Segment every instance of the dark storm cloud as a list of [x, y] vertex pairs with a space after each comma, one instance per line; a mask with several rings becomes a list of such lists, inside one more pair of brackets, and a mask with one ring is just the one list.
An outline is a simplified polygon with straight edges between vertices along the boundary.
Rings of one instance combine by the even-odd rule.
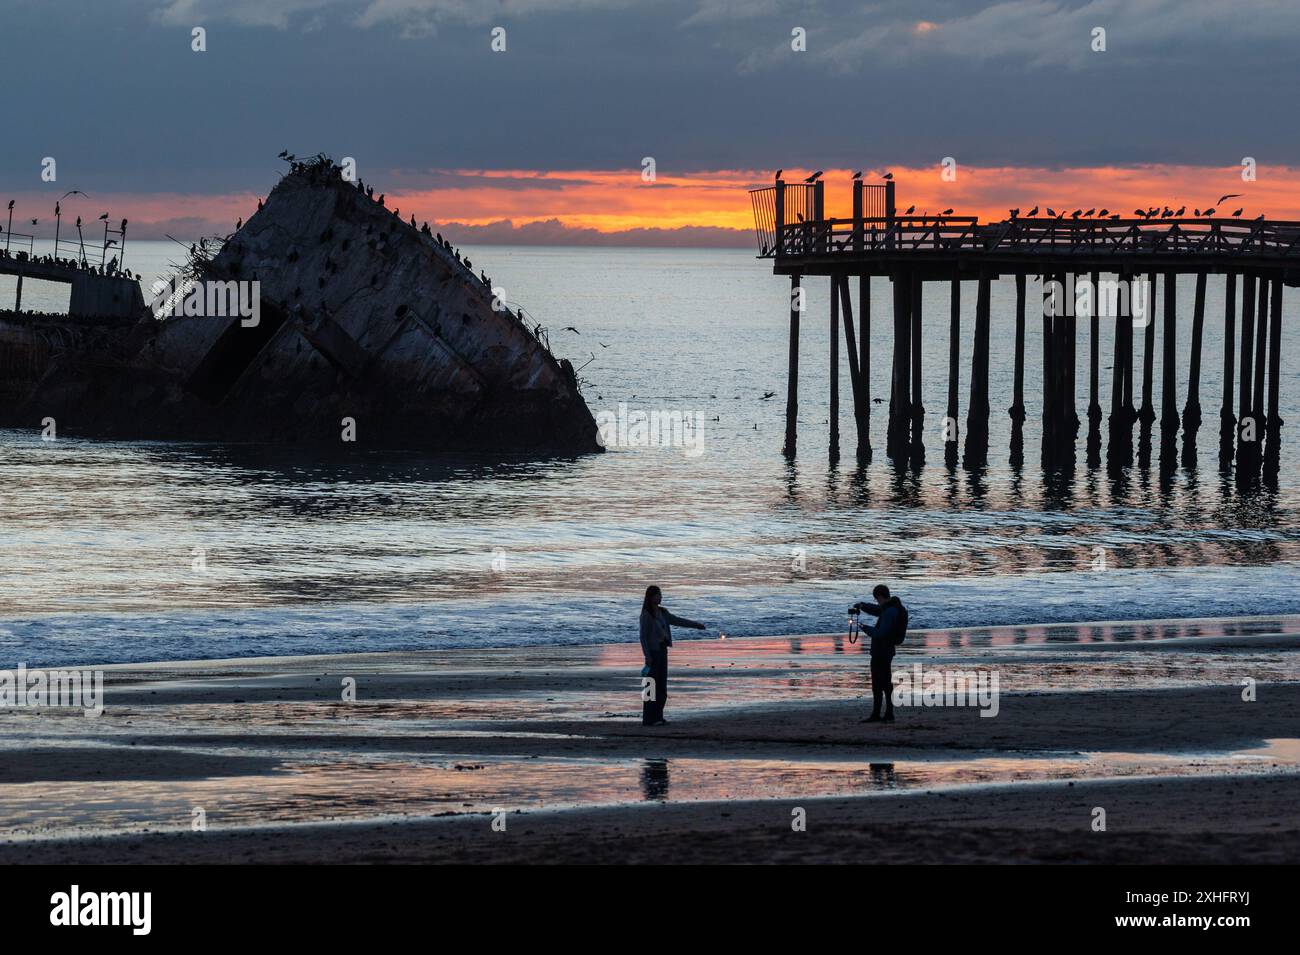
[[[1234, 164], [1247, 154], [1265, 163], [1300, 163], [1293, 113], [1300, 3], [1205, 0], [1029, 0], [976, 4], [924, 0], [862, 4], [708, 0], [638, 4], [616, 0], [521, 0], [511, 3], [435, 0], [124, 0], [101, 4], [50, 0], [11, 4], [4, 16], [3, 184], [37, 189], [41, 157], [57, 158], [61, 185], [129, 191], [263, 190], [281, 168], [274, 157], [280, 149], [357, 157], [361, 170], [510, 169], [637, 168], [643, 156], [655, 156], [661, 173], [705, 169], [929, 164], [949, 155], [974, 165]], [[489, 30], [507, 28], [508, 53], [491, 52]], [[208, 52], [190, 51], [192, 26], [208, 29]], [[1094, 54], [1089, 47], [1093, 27], [1106, 28], [1107, 52]], [[790, 51], [792, 28], [807, 30], [808, 53]]]

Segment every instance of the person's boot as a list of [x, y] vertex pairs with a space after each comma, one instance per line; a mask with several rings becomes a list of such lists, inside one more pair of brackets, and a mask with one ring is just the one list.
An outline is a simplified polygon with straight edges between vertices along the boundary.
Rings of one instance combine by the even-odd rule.
[[888, 709], [882, 719], [883, 722], [895, 722], [895, 717], [894, 712], [892, 709]]

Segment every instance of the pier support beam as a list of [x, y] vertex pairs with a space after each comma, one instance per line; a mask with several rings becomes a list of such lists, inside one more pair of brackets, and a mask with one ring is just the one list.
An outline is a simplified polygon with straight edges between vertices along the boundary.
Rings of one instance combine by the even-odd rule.
[[1249, 444], [1247, 460], [1243, 463], [1239, 457], [1238, 463], [1239, 475], [1245, 474], [1249, 484], [1258, 479], [1263, 457], [1263, 448], [1267, 427], [1267, 417], [1265, 409], [1265, 389], [1268, 352], [1269, 313], [1268, 308], [1270, 280], [1261, 274], [1258, 278], [1256, 288], [1257, 300], [1256, 333], [1250, 414], [1254, 424], [1254, 440]]
[[1183, 444], [1181, 461], [1185, 468], [1195, 468], [1197, 463], [1197, 436], [1202, 420], [1199, 391], [1201, 369], [1207, 275], [1202, 271], [1196, 274], [1187, 397], [1183, 413]]
[[[1077, 319], [1074, 303], [1070, 302], [1065, 311], [1060, 329], [1063, 355], [1061, 401], [1060, 406], [1062, 443], [1061, 452], [1061, 462], [1072, 465], [1075, 459], [1077, 439], [1081, 421], [1077, 413]], [[1073, 297], [1075, 287], [1071, 284], [1063, 286], [1067, 289], [1067, 296]], [[1075, 278], [1072, 272], [1068, 278]]]
[[1280, 374], [1283, 283], [1281, 277], [1272, 279], [1272, 288], [1269, 341], [1267, 446], [1265, 450], [1264, 469], [1266, 477], [1275, 478], [1279, 470], [1281, 429], [1283, 422], [1279, 415]]
[[854, 327], [851, 294], [847, 275], [840, 275], [833, 279], [832, 294], [838, 294], [846, 344], [846, 349], [849, 367], [857, 443], [857, 457], [862, 460], [864, 453], [869, 453], [869, 441], [867, 430], [869, 400], [865, 393], [864, 368], [860, 363], [860, 353]]
[[1045, 468], [1051, 465], [1058, 440], [1056, 415], [1057, 403], [1056, 389], [1058, 360], [1056, 320], [1064, 306], [1064, 295], [1057, 276], [1047, 273], [1042, 276], [1044, 285], [1043, 294], [1042, 339], [1043, 344], [1042, 367], [1041, 463]]
[[[1115, 311], [1114, 354], [1110, 363], [1110, 415], [1106, 420], [1106, 466], [1111, 469], [1118, 469], [1125, 465], [1122, 440], [1128, 421], [1128, 410], [1125, 406], [1125, 377], [1127, 361], [1125, 354], [1125, 326], [1132, 328], [1132, 318], [1121, 313], [1126, 310], [1118, 307]], [[1131, 347], [1127, 355], [1132, 359]]]
[[799, 326], [803, 300], [803, 292], [800, 283], [801, 279], [799, 273], [794, 273], [791, 277], [791, 284], [787, 394], [784, 453], [790, 459], [796, 455], [798, 402]]
[[1180, 422], [1177, 409], [1176, 382], [1176, 273], [1171, 271], [1164, 274], [1164, 286], [1162, 344], [1162, 405], [1160, 421], [1161, 442], [1160, 465], [1162, 471], [1171, 472], [1177, 468], [1177, 435]]
[[1024, 402], [1024, 376], [1025, 366], [1024, 357], [1026, 310], [1026, 291], [1027, 277], [1021, 273], [1015, 276], [1016, 294], [1016, 305], [1014, 347], [1013, 401], [1008, 411], [1011, 418], [1010, 462], [1013, 467], [1021, 467], [1023, 463], [1023, 423], [1026, 416]]
[[919, 273], [914, 273], [912, 279], [910, 318], [911, 322], [911, 341], [910, 346], [911, 368], [911, 440], [909, 457], [912, 467], [918, 467], [924, 464], [925, 456], [923, 439], [925, 411], [923, 404], [922, 390], [923, 306], [923, 282]]
[[[1124, 314], [1125, 309], [1117, 308], [1114, 324], [1114, 350], [1111, 387], [1111, 409], [1108, 421], [1107, 466], [1112, 470], [1120, 470], [1130, 465], [1132, 457], [1131, 436], [1131, 426], [1132, 334], [1133, 324], [1130, 305], [1129, 314]], [[1131, 276], [1119, 275], [1120, 280], [1131, 282]]]
[[1101, 429], [1102, 412], [1099, 394], [1099, 367], [1100, 273], [1095, 271], [1091, 274], [1092, 288], [1092, 296], [1089, 320], [1089, 404], [1087, 414], [1089, 423], [1086, 454], [1088, 468], [1100, 467]]
[[911, 327], [910, 323], [911, 277], [908, 270], [898, 270], [892, 277], [894, 313], [894, 334], [891, 393], [887, 439], [887, 454], [897, 467], [903, 465], [909, 456], [910, 398], [910, 355]]
[[985, 271], [981, 271], [978, 282], [972, 364], [972, 373], [963, 462], [964, 467], [971, 469], [981, 469], [987, 464], [989, 401], [988, 390], [990, 323], [990, 275]]
[[960, 325], [961, 280], [958, 273], [954, 273], [950, 283], [950, 313], [948, 378], [946, 411], [943, 430], [944, 440], [945, 464], [949, 467], [955, 467], [959, 461], [959, 445], [960, 435], [957, 421], [960, 354]]
[[1234, 440], [1236, 429], [1236, 417], [1233, 411], [1233, 392], [1234, 388], [1236, 323], [1235, 318], [1237, 277], [1235, 272], [1229, 272], [1225, 278], [1223, 393], [1220, 414], [1220, 439], [1219, 460], [1221, 469], [1226, 469], [1232, 464]]
[[869, 433], [871, 400], [869, 371], [871, 367], [870, 356], [871, 317], [870, 277], [862, 274], [859, 278], [859, 332], [858, 339], [860, 378], [862, 398], [858, 451], [860, 460], [864, 463], [871, 462], [872, 450]]
[[1155, 324], [1154, 311], [1156, 300], [1156, 273], [1152, 272], [1147, 275], [1147, 320], [1144, 330], [1142, 392], [1142, 405], [1138, 415], [1139, 426], [1138, 466], [1146, 469], [1150, 464], [1152, 441], [1152, 426], [1156, 417], [1153, 405], [1153, 369], [1155, 338]]
[[1239, 476], [1243, 466], [1249, 467], [1250, 444], [1256, 439], [1256, 425], [1251, 413], [1255, 302], [1256, 279], [1254, 273], [1246, 272], [1243, 278], [1243, 291], [1241, 308], [1240, 351], [1237, 439], [1236, 457]]
[[840, 319], [839, 312], [838, 277], [833, 275], [830, 279], [829, 371], [829, 457], [833, 461], [839, 458], [839, 355]]

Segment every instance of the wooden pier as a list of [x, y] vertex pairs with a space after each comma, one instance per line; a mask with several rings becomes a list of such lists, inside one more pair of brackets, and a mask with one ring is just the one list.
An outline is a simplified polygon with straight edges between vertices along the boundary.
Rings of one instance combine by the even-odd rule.
[[[854, 179], [851, 219], [826, 218], [823, 181], [776, 184], [751, 191], [760, 258], [772, 258], [774, 273], [792, 278], [785, 452], [793, 458], [797, 445], [799, 339], [803, 282], [813, 275], [830, 279], [830, 454], [839, 457], [839, 333], [844, 330], [860, 460], [870, 460], [869, 418], [872, 395], [870, 280], [882, 276], [893, 285], [893, 352], [890, 366], [886, 455], [896, 465], [923, 465], [926, 412], [921, 401], [925, 282], [950, 284], [948, 393], [941, 429], [946, 464], [982, 469], [989, 455], [990, 282], [1007, 274], [1016, 281], [1013, 400], [1011, 407], [1011, 464], [1022, 465], [1028, 278], [1043, 280], [1042, 465], [1050, 469], [1073, 467], [1081, 428], [1086, 420], [1086, 466], [1102, 466], [1103, 420], [1106, 424], [1105, 465], [1114, 470], [1133, 465], [1133, 427], [1138, 425], [1137, 461], [1144, 468], [1151, 463], [1154, 429], [1159, 428], [1158, 465], [1162, 472], [1197, 465], [1196, 436], [1202, 422], [1200, 382], [1207, 282], [1211, 275], [1224, 277], [1224, 400], [1220, 412], [1220, 466], [1248, 482], [1277, 471], [1282, 421], [1278, 413], [1282, 289], [1300, 285], [1300, 222], [1206, 217], [1014, 217], [987, 225], [970, 216], [898, 215], [893, 182], [874, 185]], [[1196, 275], [1185, 405], [1178, 409], [1177, 276]], [[964, 443], [958, 434], [962, 282], [976, 282]], [[1114, 320], [1114, 350], [1108, 414], [1102, 408], [1099, 334], [1102, 320]], [[1088, 334], [1087, 405], [1080, 419], [1076, 356], [1081, 328]], [[1073, 310], [1075, 282], [1091, 282], [1091, 307], [1082, 324]], [[1140, 407], [1134, 407], [1135, 331], [1142, 335]], [[1163, 375], [1157, 412], [1153, 374], [1158, 323]], [[856, 275], [858, 290], [856, 330], [850, 279]], [[1142, 295], [1143, 308], [1134, 310], [1129, 295]]]

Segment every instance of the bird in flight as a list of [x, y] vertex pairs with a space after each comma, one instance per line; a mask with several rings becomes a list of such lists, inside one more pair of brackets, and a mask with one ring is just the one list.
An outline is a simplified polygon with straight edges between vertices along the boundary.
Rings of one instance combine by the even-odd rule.
[[576, 328], [572, 326], [568, 326], [561, 329], [564, 331], [570, 331], [576, 334], [580, 334]]
[[1214, 205], [1216, 206], [1222, 204], [1226, 199], [1239, 197], [1243, 194], [1226, 194], [1221, 196], [1218, 200]]

